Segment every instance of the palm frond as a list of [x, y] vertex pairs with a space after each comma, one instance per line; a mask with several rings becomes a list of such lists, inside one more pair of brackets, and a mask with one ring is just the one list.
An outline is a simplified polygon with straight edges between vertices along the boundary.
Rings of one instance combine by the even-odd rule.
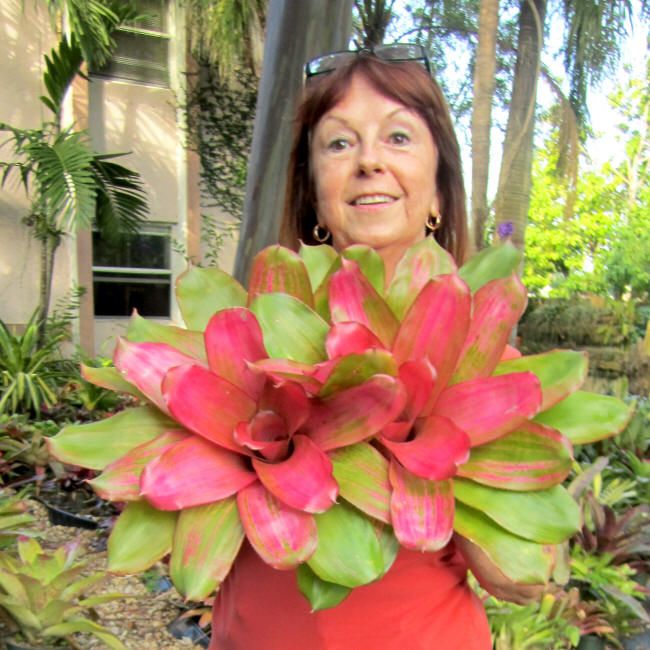
[[29, 157], [39, 193], [41, 208], [49, 214], [53, 222], [59, 230], [70, 230], [91, 226], [94, 210], [96, 193], [92, 168], [93, 155], [84, 132], [64, 131], [57, 135], [52, 143], [46, 141], [32, 142], [24, 147], [25, 154]]
[[45, 55], [45, 71], [43, 77], [43, 81], [48, 92], [48, 96], [41, 96], [41, 100], [55, 115], [57, 122], [59, 121], [62, 103], [66, 92], [75, 77], [80, 71], [83, 61], [83, 55], [75, 36], [73, 35], [71, 39], [63, 38], [59, 43], [57, 47], [52, 49], [49, 56]]
[[116, 239], [120, 233], [136, 233], [147, 219], [149, 212], [145, 189], [138, 173], [109, 160], [116, 155], [112, 155], [95, 155], [92, 162], [92, 168], [97, 190], [96, 217], [96, 224], [103, 235], [110, 239]]

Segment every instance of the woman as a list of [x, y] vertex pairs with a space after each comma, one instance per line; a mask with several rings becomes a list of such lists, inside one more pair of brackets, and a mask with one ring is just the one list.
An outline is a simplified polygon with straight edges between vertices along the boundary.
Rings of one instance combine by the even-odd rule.
[[[415, 46], [390, 46], [372, 53], [327, 55], [307, 65], [308, 82], [298, 112], [294, 145], [289, 168], [286, 208], [281, 237], [284, 244], [297, 249], [299, 239], [309, 244], [329, 242], [338, 250], [356, 242], [374, 247], [385, 262], [387, 283], [404, 251], [430, 233], [461, 262], [466, 244], [466, 218], [459, 149], [442, 93], [431, 77], [423, 51]], [[310, 614], [307, 601], [299, 594], [294, 573], [277, 571], [264, 564], [247, 545], [243, 548], [232, 573], [220, 591], [215, 604], [211, 649], [221, 650], [488, 650], [492, 645], [483, 607], [466, 583], [467, 562], [485, 587], [499, 596], [521, 601], [537, 593], [537, 588], [512, 585], [476, 547], [461, 538], [436, 554], [401, 550], [393, 566], [381, 581], [356, 589], [336, 608]]]

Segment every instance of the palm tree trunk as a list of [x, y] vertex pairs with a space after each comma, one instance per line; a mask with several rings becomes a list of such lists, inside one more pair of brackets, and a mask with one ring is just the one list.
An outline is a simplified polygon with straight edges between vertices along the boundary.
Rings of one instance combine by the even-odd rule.
[[249, 163], [245, 204], [234, 274], [241, 282], [246, 282], [252, 258], [264, 247], [277, 241], [283, 204], [286, 172], [291, 145], [292, 121], [303, 78], [303, 63], [323, 52], [346, 48], [351, 30], [351, 0], [299, 0], [271, 0], [269, 6], [263, 70], [258, 97], [251, 155]]
[[526, 224], [530, 198], [535, 108], [546, 7], [546, 0], [522, 0], [519, 19], [518, 45], [512, 95], [506, 130], [497, 195], [495, 201], [495, 217], [498, 233], [503, 232], [498, 226], [506, 226], [506, 232], [512, 230], [512, 242], [523, 250]]
[[472, 211], [473, 243], [476, 251], [484, 247], [484, 233], [488, 212], [487, 194], [490, 154], [491, 111], [495, 86], [496, 48], [498, 22], [499, 0], [481, 0], [480, 6], [478, 40], [473, 84], [474, 90], [471, 127], [472, 147], [472, 194], [471, 199]]

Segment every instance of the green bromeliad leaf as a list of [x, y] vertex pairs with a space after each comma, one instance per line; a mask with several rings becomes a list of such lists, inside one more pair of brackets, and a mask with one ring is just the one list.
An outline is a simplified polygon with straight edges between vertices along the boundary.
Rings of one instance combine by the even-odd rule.
[[56, 458], [61, 461], [87, 468], [99, 470], [121, 457], [134, 448], [169, 430], [178, 430], [179, 425], [152, 406], [145, 406], [125, 410], [107, 419], [86, 424], [66, 426], [57, 436], [47, 439], [49, 451]]
[[257, 295], [263, 293], [282, 293], [293, 296], [313, 308], [313, 295], [308, 271], [302, 258], [292, 250], [278, 245], [271, 245], [259, 252], [255, 257], [251, 268], [249, 284], [249, 302]]
[[297, 568], [297, 581], [300, 592], [306, 597], [310, 604], [312, 612], [334, 607], [344, 600], [350, 594], [351, 589], [347, 587], [329, 582], [320, 579], [308, 565], [303, 563]]
[[496, 279], [507, 277], [517, 270], [522, 258], [522, 252], [509, 242], [505, 242], [484, 249], [474, 256], [459, 269], [459, 275], [469, 286], [473, 294], [484, 284]]
[[555, 486], [548, 489], [525, 493], [498, 489], [482, 485], [470, 480], [458, 478], [454, 480], [454, 494], [457, 499], [468, 506], [480, 511], [508, 531], [526, 539], [542, 544], [560, 544], [580, 529], [580, 510], [576, 502], [562, 486]]
[[561, 431], [573, 444], [588, 444], [616, 434], [624, 429], [632, 415], [634, 409], [615, 397], [596, 394], [583, 391], [577, 391], [548, 410], [538, 414], [533, 420]]
[[537, 376], [541, 383], [542, 399], [541, 411], [546, 410], [578, 389], [585, 380], [588, 366], [588, 361], [586, 353], [569, 350], [555, 350], [545, 353], [521, 357], [502, 362], [496, 368], [493, 374], [500, 375], [514, 372], [531, 371]]
[[82, 377], [94, 385], [118, 392], [129, 394], [142, 400], [147, 402], [147, 399], [141, 391], [125, 379], [123, 375], [114, 366], [98, 367], [93, 367], [82, 364], [80, 366]]
[[357, 262], [362, 273], [368, 280], [375, 290], [380, 296], [384, 296], [385, 278], [385, 270], [383, 260], [374, 249], [363, 245], [353, 245], [346, 248], [342, 251], [341, 256], [349, 260]]
[[217, 268], [209, 268], [191, 267], [178, 278], [176, 285], [176, 294], [180, 310], [186, 325], [190, 330], [204, 331], [210, 318], [218, 311], [231, 307], [246, 306], [247, 292], [233, 277]]
[[136, 501], [128, 504], [119, 517], [108, 540], [108, 570], [120, 573], [135, 573], [146, 570], [171, 551], [174, 531], [177, 519], [177, 512], [155, 510], [145, 501]]
[[554, 558], [552, 548], [522, 538], [507, 531], [484, 514], [457, 501], [454, 524], [455, 531], [481, 548], [506, 576], [515, 582], [523, 584], [539, 584], [546, 583], [550, 576]]
[[318, 533], [318, 547], [307, 563], [310, 567], [322, 580], [351, 588], [369, 583], [381, 577], [389, 567], [386, 556], [386, 546], [380, 542], [374, 525], [367, 517], [351, 506], [341, 502], [324, 513], [315, 516]]
[[421, 290], [429, 280], [438, 275], [453, 273], [456, 269], [456, 265], [451, 255], [438, 244], [433, 237], [428, 237], [417, 244], [408, 249], [396, 267], [393, 278], [386, 294], [387, 302], [398, 319], [402, 320], [411, 305]]
[[129, 323], [126, 335], [127, 340], [134, 342], [151, 342], [168, 344], [183, 353], [197, 359], [205, 360], [206, 356], [204, 340], [202, 332], [188, 330], [174, 326], [161, 324], [145, 319], [135, 312]]
[[184, 510], [180, 513], [174, 536], [173, 549], [170, 564], [170, 574], [176, 588], [188, 599], [198, 601], [206, 598], [217, 589], [228, 573], [238, 553], [244, 538], [244, 533], [238, 514], [236, 498], [231, 497], [218, 502]]
[[284, 294], [270, 293], [258, 295], [251, 304], [251, 310], [257, 318], [263, 333], [265, 347], [270, 358], [284, 358], [303, 363], [314, 364], [326, 359], [325, 346], [325, 338], [328, 331], [328, 325], [318, 314], [294, 297]]
[[341, 358], [336, 364], [318, 394], [319, 397], [324, 398], [336, 392], [359, 385], [377, 374], [384, 374], [397, 377], [398, 372], [397, 365], [392, 354], [386, 350], [376, 349], [371, 349], [359, 354], [351, 354]]
[[364, 442], [335, 450], [329, 454], [333, 467], [333, 474], [339, 486], [339, 495], [365, 513], [385, 523], [390, 523], [390, 499], [391, 491], [388, 476], [388, 461], [379, 451], [367, 443]]
[[325, 245], [310, 246], [302, 243], [301, 244], [299, 253], [305, 264], [310, 280], [312, 291], [315, 292], [327, 276], [332, 265], [337, 258], [337, 253], [331, 246]]

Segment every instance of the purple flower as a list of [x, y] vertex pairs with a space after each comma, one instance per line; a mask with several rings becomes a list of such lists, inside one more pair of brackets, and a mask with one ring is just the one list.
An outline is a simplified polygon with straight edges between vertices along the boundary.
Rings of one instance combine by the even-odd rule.
[[497, 232], [499, 238], [504, 239], [508, 238], [512, 235], [514, 231], [514, 227], [512, 221], [506, 221], [498, 225]]

